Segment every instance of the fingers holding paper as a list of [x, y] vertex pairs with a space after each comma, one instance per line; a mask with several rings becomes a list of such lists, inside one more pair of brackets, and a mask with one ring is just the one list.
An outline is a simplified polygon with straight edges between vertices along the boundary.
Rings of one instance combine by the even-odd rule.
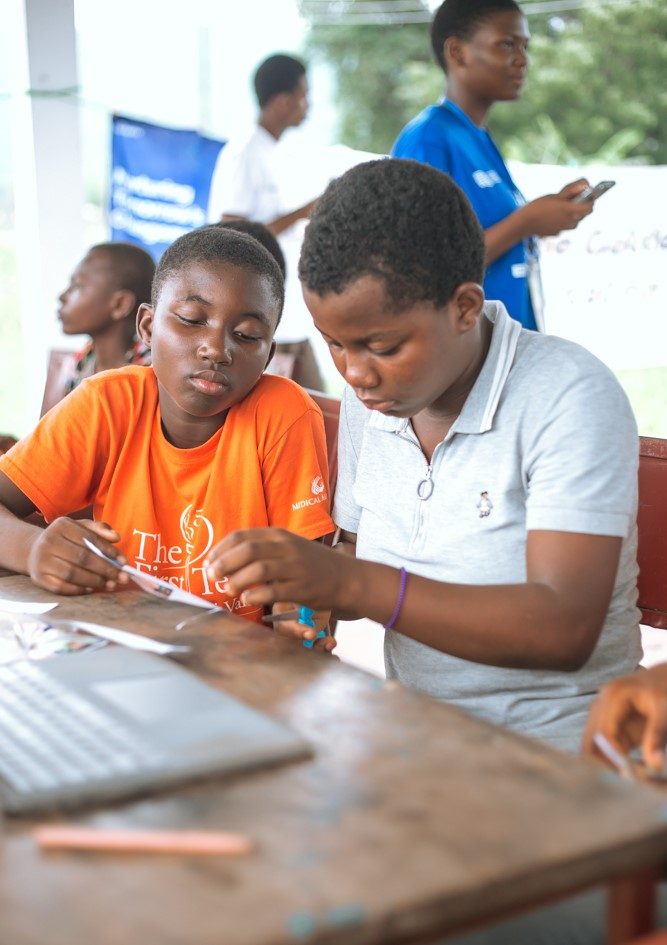
[[584, 736], [583, 749], [585, 753], [600, 756], [594, 742], [595, 733], [600, 733], [619, 751], [626, 753], [635, 748], [640, 748], [645, 763], [650, 772], [659, 772], [663, 769], [667, 742], [667, 663], [647, 670], [642, 670], [612, 682], [602, 689], [591, 709]]
[[41, 530], [32, 543], [28, 557], [28, 574], [36, 584], [52, 592], [67, 595], [89, 593], [97, 589], [114, 590], [118, 583], [126, 583], [128, 577], [86, 547], [84, 539], [90, 540], [107, 556], [117, 561], [119, 566], [125, 563], [125, 559], [116, 546], [121, 537], [113, 528], [105, 523], [62, 517], [54, 520], [46, 529]]

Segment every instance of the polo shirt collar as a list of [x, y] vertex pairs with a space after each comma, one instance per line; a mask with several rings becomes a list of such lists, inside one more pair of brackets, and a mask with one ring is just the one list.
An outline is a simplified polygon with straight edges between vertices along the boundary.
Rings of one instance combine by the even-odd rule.
[[461, 412], [451, 428], [451, 432], [474, 433], [484, 433], [492, 429], [495, 414], [508, 377], [512, 367], [521, 330], [521, 323], [510, 317], [502, 301], [486, 301], [484, 308], [484, 315], [494, 326], [490, 345], [486, 360], [468, 397]]
[[[477, 434], [491, 430], [497, 408], [514, 360], [522, 325], [510, 317], [504, 305], [498, 301], [487, 301], [484, 306], [483, 315], [494, 325], [487, 357], [461, 412], [451, 427], [447, 439], [455, 433]], [[405, 432], [410, 423], [410, 418], [396, 418], [372, 412], [368, 422], [370, 427], [397, 433]]]

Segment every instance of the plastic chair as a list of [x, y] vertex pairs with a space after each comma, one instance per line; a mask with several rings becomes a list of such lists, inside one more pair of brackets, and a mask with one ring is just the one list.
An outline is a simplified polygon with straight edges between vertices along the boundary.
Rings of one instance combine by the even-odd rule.
[[62, 399], [65, 393], [65, 386], [67, 381], [72, 375], [76, 359], [76, 353], [71, 350], [50, 350], [48, 358], [47, 375], [40, 415], [42, 416], [57, 403]]
[[294, 378], [296, 367], [296, 355], [284, 352], [276, 352], [266, 370], [267, 373], [292, 379]]
[[667, 629], [667, 440], [640, 437], [638, 531], [638, 558], [639, 568], [638, 591], [638, 605], [642, 612], [641, 623], [652, 627]]

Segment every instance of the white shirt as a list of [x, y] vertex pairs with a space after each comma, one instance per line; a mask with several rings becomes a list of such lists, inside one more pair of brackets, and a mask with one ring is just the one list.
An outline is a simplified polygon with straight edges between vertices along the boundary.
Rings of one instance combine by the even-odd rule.
[[279, 190], [275, 167], [275, 153], [278, 141], [267, 131], [258, 124], [249, 137], [229, 142], [220, 152], [213, 172], [209, 201], [208, 215], [211, 222], [216, 222], [225, 214], [236, 215], [267, 224], [281, 215]]

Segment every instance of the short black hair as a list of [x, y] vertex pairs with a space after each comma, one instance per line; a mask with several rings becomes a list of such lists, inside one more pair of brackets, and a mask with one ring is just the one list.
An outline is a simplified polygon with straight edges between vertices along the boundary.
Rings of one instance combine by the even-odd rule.
[[384, 280], [389, 310], [399, 312], [418, 302], [429, 301], [439, 308], [449, 302], [458, 286], [469, 281], [482, 284], [485, 252], [483, 232], [467, 197], [449, 176], [427, 165], [410, 160], [381, 159], [356, 166], [331, 183], [317, 202], [306, 231], [299, 266], [299, 274], [304, 287], [318, 295], [339, 294], [359, 278], [368, 275]]
[[468, 41], [480, 25], [496, 13], [504, 11], [522, 12], [518, 3], [513, 0], [444, 0], [432, 19], [430, 34], [432, 47], [437, 62], [446, 74], [447, 70], [444, 58], [444, 43], [448, 38], [455, 36]]
[[285, 257], [277, 239], [267, 226], [259, 222], [243, 218], [220, 221], [212, 225], [244, 233], [256, 239], [274, 258], [280, 269], [284, 280], [286, 277], [286, 264]]
[[284, 54], [275, 54], [264, 60], [257, 69], [254, 76], [254, 87], [260, 108], [264, 108], [276, 95], [286, 92], [293, 92], [301, 79], [307, 73], [304, 64], [297, 58]]
[[124, 242], [107, 242], [94, 245], [89, 250], [87, 255], [94, 253], [103, 254], [107, 257], [110, 273], [110, 280], [115, 289], [131, 291], [135, 295], [136, 305], [132, 312], [127, 315], [134, 317], [139, 306], [150, 301], [152, 283], [155, 272], [155, 264], [151, 255], [135, 244]]
[[268, 280], [277, 306], [279, 322], [284, 302], [284, 281], [277, 263], [268, 251], [251, 236], [215, 224], [196, 229], [180, 237], [166, 249], [157, 266], [152, 289], [152, 306], [156, 306], [164, 283], [169, 276], [193, 263], [200, 262], [219, 264], [228, 263], [256, 274]]

